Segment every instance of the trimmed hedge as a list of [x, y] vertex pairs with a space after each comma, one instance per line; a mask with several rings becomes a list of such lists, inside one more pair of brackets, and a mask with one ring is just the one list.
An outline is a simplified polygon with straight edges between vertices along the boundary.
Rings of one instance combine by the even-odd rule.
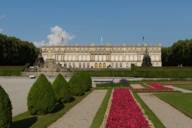
[[47, 79], [45, 75], [41, 74], [37, 80], [33, 85], [30, 90], [29, 94], [28, 95], [28, 109], [32, 115], [38, 114], [44, 114], [51, 113], [54, 109], [56, 105], [56, 99], [55, 94], [50, 82]]
[[72, 77], [69, 82], [70, 88], [71, 91], [74, 96], [76, 96], [83, 95], [86, 91], [90, 90], [92, 81], [91, 82], [91, 78], [90, 75], [86, 72], [79, 72], [75, 73]]
[[72, 95], [71, 95], [69, 86], [67, 82], [61, 74], [59, 74], [56, 78], [53, 83], [53, 88], [58, 102], [61, 103], [68, 102], [72, 100]]
[[2, 87], [0, 85], [0, 128], [10, 128], [10, 127], [12, 123], [12, 107], [11, 102], [8, 95]]
[[117, 77], [137, 77], [154, 78], [192, 78], [192, 67], [181, 67], [183, 68], [175, 67], [144, 67], [135, 67], [131, 69], [105, 69], [101, 70], [85, 71], [86, 72], [90, 73], [91, 76], [108, 77], [112, 76]]

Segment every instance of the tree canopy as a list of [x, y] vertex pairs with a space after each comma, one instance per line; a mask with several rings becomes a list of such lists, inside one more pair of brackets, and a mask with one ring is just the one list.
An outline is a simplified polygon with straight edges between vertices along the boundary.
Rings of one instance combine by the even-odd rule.
[[33, 43], [27, 41], [23, 41], [15, 37], [7, 36], [3, 34], [0, 34], [0, 65], [24, 65], [28, 63], [31, 64], [33, 64], [36, 59], [38, 55], [39, 51], [33, 44]]
[[162, 60], [163, 66], [176, 66], [180, 65], [187, 66], [192, 66], [192, 39], [188, 40], [188, 39], [186, 40], [180, 40], [175, 43], [171, 46], [170, 47], [166, 47], [162, 48]]

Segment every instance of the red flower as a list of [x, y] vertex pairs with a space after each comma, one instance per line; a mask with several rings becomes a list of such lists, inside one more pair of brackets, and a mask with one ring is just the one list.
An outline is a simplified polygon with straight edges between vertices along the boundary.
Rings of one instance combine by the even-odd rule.
[[107, 121], [106, 128], [149, 128], [149, 124], [147, 120], [145, 118], [142, 112], [137, 104], [134, 99], [129, 89], [115, 89], [113, 93], [112, 102], [110, 110]]

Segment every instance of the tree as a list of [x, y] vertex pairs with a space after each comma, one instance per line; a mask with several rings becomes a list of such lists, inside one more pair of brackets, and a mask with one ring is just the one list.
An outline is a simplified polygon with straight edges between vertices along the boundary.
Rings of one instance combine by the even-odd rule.
[[27, 41], [23, 41], [15, 37], [7, 36], [3, 34], [0, 34], [0, 65], [25, 65], [27, 63], [33, 64], [37, 57], [39, 53], [39, 49], [35, 47], [32, 43]]
[[142, 63], [142, 67], [151, 67], [152, 66], [151, 59], [147, 50], [146, 51], [144, 55]]
[[12, 123], [12, 107], [11, 102], [8, 95], [2, 87], [0, 85], [0, 128], [10, 128], [10, 127]]
[[46, 75], [41, 74], [37, 80], [33, 85], [30, 90], [29, 94], [28, 95], [28, 109], [32, 115], [37, 114], [44, 114], [52, 112], [54, 110], [56, 103], [56, 99], [55, 94], [50, 82], [49, 82], [45, 76]]
[[59, 74], [56, 78], [53, 83], [53, 88], [58, 102], [61, 103], [68, 102], [72, 100], [72, 97], [69, 86], [67, 82], [61, 74]]
[[188, 66], [192, 66], [192, 39], [188, 40], [188, 39], [184, 40], [180, 40], [174, 43], [171, 47], [163, 48], [162, 49], [162, 60], [163, 66], [176, 66], [181, 65]]
[[91, 78], [89, 74], [85, 72], [78, 72], [76, 73], [72, 76], [72, 77], [69, 82], [70, 88], [71, 91], [73, 95], [77, 96], [82, 95], [91, 88], [91, 82], [92, 84]]

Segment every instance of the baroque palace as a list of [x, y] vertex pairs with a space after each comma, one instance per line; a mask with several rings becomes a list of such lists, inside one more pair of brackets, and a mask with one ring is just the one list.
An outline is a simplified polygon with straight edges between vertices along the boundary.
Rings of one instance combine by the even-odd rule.
[[146, 50], [149, 55], [150, 55], [152, 64], [155, 67], [160, 67], [162, 66], [161, 57], [161, 45], [62, 45], [58, 46], [45, 46], [41, 47], [41, 50], [42, 56], [45, 61], [48, 60], [55, 60], [56, 63], [61, 65], [62, 67], [69, 68], [81, 69], [98, 68], [130, 68], [132, 64], [133, 65], [137, 66], [141, 66], [143, 59], [144, 54], [146, 54]]

